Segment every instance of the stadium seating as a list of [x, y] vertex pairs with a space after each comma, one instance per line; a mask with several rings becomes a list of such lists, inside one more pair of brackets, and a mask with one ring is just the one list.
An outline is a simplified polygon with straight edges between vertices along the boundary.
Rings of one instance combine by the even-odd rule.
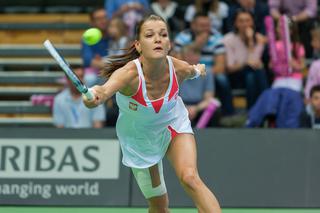
[[94, 7], [100, 7], [104, 5], [104, 0], [30, 0], [26, 1], [20, 0], [12, 0], [8, 1], [0, 1], [0, 12], [5, 13], [26, 13], [24, 14], [31, 13], [85, 13], [89, 11]]
[[[0, 126], [52, 126], [51, 109], [53, 102], [54, 95], [62, 89], [65, 83], [65, 79], [64, 74], [53, 59], [49, 55], [42, 45], [39, 45], [7, 44], [5, 45], [0, 45]], [[80, 52], [80, 45], [57, 45], [57, 47], [66, 58], [71, 66], [77, 65], [81, 65]]]
[[87, 29], [89, 25], [89, 20], [87, 14], [64, 14], [59, 13], [55, 14], [0, 14], [0, 38], [1, 36], [0, 44], [41, 44], [45, 39], [49, 39], [56, 43], [71, 44], [79, 44], [80, 42], [81, 36], [85, 29]]
[[[80, 42], [83, 31], [89, 27], [89, 20], [87, 10], [88, 5], [94, 6], [104, 1], [57, 1], [31, 0], [26, 3], [23, 1], [11, 0], [13, 1], [0, 2], [0, 95], [0, 126], [52, 126], [51, 107], [52, 107], [54, 95], [64, 87], [65, 80], [64, 75], [60, 68], [45, 49], [42, 44], [46, 39], [50, 39], [64, 56], [71, 66], [83, 64], [80, 55]], [[77, 6], [80, 10], [72, 12], [71, 9]], [[60, 11], [58, 6], [62, 6]]]
[[[48, 97], [52, 100], [55, 94], [62, 88], [63, 84], [60, 83], [60, 79], [64, 77], [62, 72], [34, 71], [0, 71], [0, 125], [8, 126], [9, 125], [42, 125], [46, 124], [48, 125], [52, 123], [51, 118], [51, 109], [52, 103]], [[39, 101], [40, 98], [45, 99], [42, 97], [47, 97], [47, 101]]]

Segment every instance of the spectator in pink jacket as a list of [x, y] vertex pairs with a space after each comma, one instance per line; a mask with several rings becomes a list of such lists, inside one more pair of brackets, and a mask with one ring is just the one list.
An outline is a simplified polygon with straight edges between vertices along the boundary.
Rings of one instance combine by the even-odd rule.
[[[291, 43], [290, 42], [291, 53], [291, 59], [289, 64], [286, 59], [285, 43], [281, 40], [276, 41], [275, 46], [277, 53], [277, 60], [272, 68], [275, 73], [275, 78], [272, 85], [273, 88], [284, 88], [291, 89], [299, 93], [302, 91], [303, 78], [302, 71], [305, 67], [305, 50], [303, 46], [300, 41], [299, 35], [298, 34], [298, 30], [296, 22], [292, 22], [290, 25], [290, 37]], [[277, 31], [280, 32], [280, 24], [278, 23]], [[280, 35], [277, 36], [280, 37]]]

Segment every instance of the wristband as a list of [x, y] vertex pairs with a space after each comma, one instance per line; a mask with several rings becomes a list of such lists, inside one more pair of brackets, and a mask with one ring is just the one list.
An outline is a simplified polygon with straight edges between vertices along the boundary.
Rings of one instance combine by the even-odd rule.
[[198, 68], [194, 67], [195, 72], [194, 76], [189, 79], [194, 79], [198, 78], [201, 74], [201, 72]]
[[85, 92], [83, 92], [83, 93], [89, 101], [93, 100], [94, 99], [94, 95], [91, 88], [87, 88], [89, 89]]

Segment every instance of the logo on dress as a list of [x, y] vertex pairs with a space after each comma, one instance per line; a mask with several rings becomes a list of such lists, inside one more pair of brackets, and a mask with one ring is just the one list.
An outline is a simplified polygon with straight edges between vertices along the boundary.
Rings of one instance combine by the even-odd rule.
[[129, 102], [129, 109], [134, 110], [132, 111], [137, 111], [138, 105], [132, 102]]

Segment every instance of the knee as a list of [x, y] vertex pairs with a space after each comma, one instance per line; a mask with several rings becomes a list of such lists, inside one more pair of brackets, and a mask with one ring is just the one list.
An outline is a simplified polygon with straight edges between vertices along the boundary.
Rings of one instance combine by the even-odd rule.
[[188, 188], [192, 190], [195, 190], [201, 186], [201, 181], [198, 174], [196, 170], [192, 168], [193, 169], [185, 169], [181, 174], [180, 178], [179, 178], [181, 183], [183, 186]]

